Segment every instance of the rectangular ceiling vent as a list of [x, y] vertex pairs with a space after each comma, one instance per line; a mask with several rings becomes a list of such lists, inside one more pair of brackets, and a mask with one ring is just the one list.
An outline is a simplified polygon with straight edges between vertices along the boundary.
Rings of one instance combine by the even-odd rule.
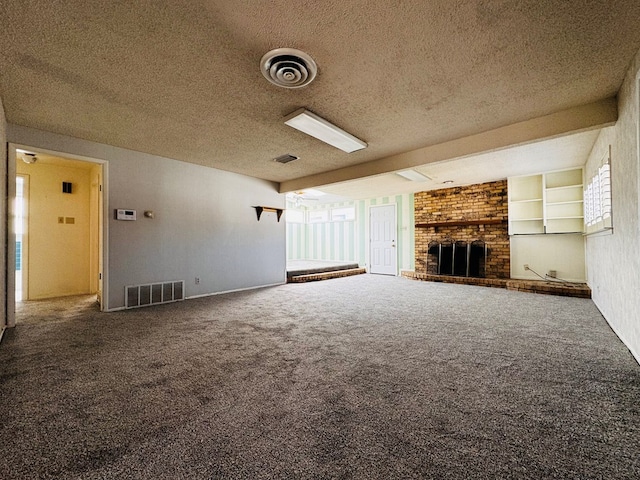
[[185, 296], [184, 281], [171, 281], [169, 282], [137, 285], [125, 287], [125, 292], [126, 308], [134, 308], [152, 305], [167, 303], [184, 300]]
[[274, 161], [279, 162], [277, 163], [285, 164], [298, 159], [299, 157], [289, 154], [285, 154], [278, 157], [274, 158]]

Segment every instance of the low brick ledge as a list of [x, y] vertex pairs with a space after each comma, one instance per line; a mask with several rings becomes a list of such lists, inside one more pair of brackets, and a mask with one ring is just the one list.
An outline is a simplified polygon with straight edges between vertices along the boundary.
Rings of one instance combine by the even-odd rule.
[[292, 276], [287, 279], [287, 283], [300, 283], [325, 280], [334, 278], [338, 278], [361, 274], [367, 273], [365, 268], [354, 268], [352, 269], [348, 269], [317, 273], [310, 274], [296, 275]]
[[570, 283], [536, 280], [493, 279], [439, 275], [419, 273], [408, 271], [401, 271], [402, 277], [415, 280], [472, 285], [493, 287], [516, 291], [583, 298], [591, 298], [591, 290], [586, 284]]
[[587, 284], [546, 281], [524, 280], [509, 280], [507, 283], [507, 290], [513, 290], [534, 293], [584, 298], [591, 298], [591, 289]]

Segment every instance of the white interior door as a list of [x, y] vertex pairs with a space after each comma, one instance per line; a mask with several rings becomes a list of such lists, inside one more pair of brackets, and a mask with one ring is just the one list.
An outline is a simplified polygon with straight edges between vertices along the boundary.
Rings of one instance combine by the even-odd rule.
[[396, 219], [396, 204], [375, 206], [370, 207], [370, 273], [376, 274], [397, 275], [397, 259], [396, 236], [397, 232]]

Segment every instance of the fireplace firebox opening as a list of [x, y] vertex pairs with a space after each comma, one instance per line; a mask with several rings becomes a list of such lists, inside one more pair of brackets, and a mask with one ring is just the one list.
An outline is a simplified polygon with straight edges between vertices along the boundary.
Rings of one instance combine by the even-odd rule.
[[486, 277], [486, 267], [489, 250], [485, 242], [481, 240], [476, 240], [471, 242], [461, 241], [456, 241], [448, 239], [439, 242], [433, 241], [429, 243], [427, 257], [426, 261], [427, 271], [433, 273], [440, 275], [448, 275], [466, 277], [482, 278]]

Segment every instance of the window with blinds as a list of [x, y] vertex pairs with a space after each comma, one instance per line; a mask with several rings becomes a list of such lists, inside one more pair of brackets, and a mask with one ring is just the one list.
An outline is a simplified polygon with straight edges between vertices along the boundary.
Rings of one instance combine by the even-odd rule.
[[610, 150], [610, 145], [606, 153], [603, 157], [597, 170], [591, 177], [586, 185], [584, 192], [584, 214], [585, 232], [588, 234], [595, 233], [612, 229], [612, 212], [611, 179]]

